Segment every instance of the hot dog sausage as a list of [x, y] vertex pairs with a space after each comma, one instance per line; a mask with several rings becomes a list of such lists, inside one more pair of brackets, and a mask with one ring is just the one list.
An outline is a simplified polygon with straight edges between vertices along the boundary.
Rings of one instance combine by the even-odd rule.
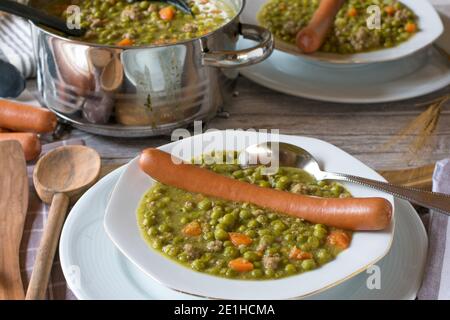
[[45, 109], [6, 100], [0, 99], [0, 127], [20, 132], [30, 132], [41, 133], [52, 132], [55, 128], [57, 124], [57, 118], [53, 113]]
[[334, 21], [336, 15], [344, 3], [344, 0], [321, 0], [319, 6], [308, 25], [297, 34], [296, 44], [305, 53], [312, 53], [318, 50], [323, 43]]
[[13, 132], [15, 133], [0, 133], [0, 141], [11, 140], [15, 140], [19, 142], [24, 150], [25, 158], [27, 161], [35, 159], [40, 155], [41, 151], [41, 145], [39, 139], [35, 133], [19, 133]]
[[389, 225], [392, 214], [392, 207], [389, 201], [383, 198], [320, 198], [301, 195], [258, 186], [248, 183], [239, 181], [190, 164], [175, 164], [172, 160], [171, 155], [157, 149], [150, 148], [143, 151], [139, 160], [140, 169], [158, 181], [190, 192], [201, 193], [208, 196], [239, 202], [247, 202], [258, 206], [304, 219], [313, 222], [350, 230], [382, 230]]

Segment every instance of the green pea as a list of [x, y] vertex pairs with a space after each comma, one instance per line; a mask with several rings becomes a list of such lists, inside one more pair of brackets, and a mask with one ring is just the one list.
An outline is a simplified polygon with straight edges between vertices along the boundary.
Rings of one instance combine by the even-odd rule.
[[155, 221], [155, 219], [153, 218], [149, 218], [151, 217], [143, 219], [142, 224], [144, 226], [148, 227], [153, 225]]
[[237, 274], [238, 273], [234, 270], [230, 268], [230, 269], [227, 270], [225, 275], [230, 278], [235, 277]]
[[214, 267], [207, 270], [207, 272], [211, 274], [215, 275], [219, 274], [220, 268], [216, 267]]
[[244, 232], [248, 237], [253, 238], [257, 237], [257, 232], [255, 230], [249, 229], [251, 230], [247, 230]]
[[251, 276], [256, 279], [259, 278], [261, 278], [264, 274], [262, 270], [260, 269], [255, 269], [251, 271]]
[[177, 236], [173, 238], [172, 243], [175, 244], [179, 244], [183, 242], [184, 241], [184, 237], [180, 236]]
[[312, 259], [305, 259], [307, 260], [303, 260], [301, 265], [302, 267], [302, 269], [307, 270], [305, 271], [311, 270], [316, 268], [316, 264], [314, 260]]
[[162, 241], [158, 239], [154, 239], [151, 244], [154, 249], [161, 249], [162, 247]]
[[167, 204], [170, 202], [171, 202], [171, 198], [167, 196], [166, 196], [162, 198], [161, 197], [160, 201]]
[[242, 170], [238, 170], [234, 172], [233, 171], [232, 176], [237, 179], [245, 177], [244, 176], [244, 172]]
[[234, 215], [230, 213], [228, 213], [223, 216], [221, 220], [221, 223], [225, 225], [230, 226], [234, 224], [236, 219]]
[[259, 223], [263, 225], [267, 223], [268, 222], [268, 218], [267, 217], [263, 215], [259, 215], [256, 219]]
[[229, 237], [228, 233], [224, 230], [219, 228], [218, 230], [217, 227], [214, 233], [214, 236], [216, 240], [220, 240], [223, 241], [228, 239]]
[[316, 238], [321, 239], [325, 238], [327, 235], [327, 233], [326, 229], [325, 229], [321, 228], [323, 229], [318, 229], [314, 230], [314, 233], [313, 234]]
[[154, 226], [152, 227], [151, 227], [147, 230], [147, 234], [151, 236], [156, 236], [159, 232], [158, 228]]
[[307, 252], [311, 250], [312, 249], [310, 244], [307, 242], [305, 243], [304, 243], [300, 245], [300, 249], [303, 251], [307, 251]]
[[178, 253], [178, 248], [174, 246], [169, 244], [169, 245], [164, 246], [162, 249], [162, 251], [168, 255], [173, 257], [177, 255]]
[[335, 184], [331, 187], [330, 191], [334, 194], [333, 195], [337, 196], [343, 191], [343, 187], [337, 184]]
[[279, 253], [279, 248], [275, 247], [271, 247], [267, 249], [266, 252], [270, 255], [274, 255]]
[[257, 235], [263, 236], [267, 235], [271, 235], [273, 233], [268, 229], [259, 229], [257, 233], [259, 234]]
[[256, 252], [250, 251], [248, 251], [243, 254], [243, 258], [249, 261], [253, 262], [261, 259], [260, 254], [259, 256]]
[[277, 232], [281, 232], [285, 230], [286, 230], [287, 226], [280, 220], [276, 220], [271, 223], [273, 230]]
[[197, 259], [192, 262], [191, 266], [194, 270], [201, 271], [205, 268], [205, 262], [199, 259]]
[[247, 177], [252, 175], [254, 171], [254, 170], [253, 168], [250, 168], [246, 169], [243, 171], [245, 176], [247, 176]]
[[212, 204], [210, 200], [209, 199], [205, 199], [201, 201], [197, 205], [199, 209], [204, 210], [209, 210], [212, 206]]
[[234, 246], [233, 245], [233, 243], [231, 241], [227, 240], [223, 242], [224, 247]]
[[265, 269], [265, 271], [264, 271], [266, 276], [269, 278], [273, 278], [275, 275], [275, 271], [272, 269]]
[[288, 233], [286, 234], [285, 234], [283, 238], [284, 238], [285, 241], [290, 242], [294, 241], [295, 240], [295, 236], [293, 234], [289, 233]]
[[252, 215], [248, 210], [244, 209], [242, 210], [240, 210], [239, 215], [240, 218], [244, 220], [248, 219], [252, 217]]
[[213, 211], [211, 214], [211, 219], [213, 219], [217, 220], [222, 217], [222, 213], [219, 211]]
[[177, 258], [179, 258], [177, 259], [181, 262], [187, 262], [189, 260], [187, 254], [183, 252], [184, 253], [180, 253]]
[[295, 265], [291, 264], [287, 264], [285, 267], [285, 272], [288, 274], [292, 274], [296, 273], [297, 270], [296, 269]]
[[155, 205], [158, 209], [162, 209], [166, 207], [167, 205], [166, 203], [162, 201], [158, 201], [158, 203], [157, 201]]
[[331, 254], [325, 249], [320, 249], [316, 252], [315, 256], [319, 264], [324, 264], [330, 261], [332, 258]]
[[208, 232], [204, 233], [203, 237], [206, 241], [210, 241], [215, 239], [215, 237], [214, 233], [210, 231], [211, 232]]
[[265, 180], [261, 181], [257, 184], [261, 187], [263, 187], [267, 188], [271, 186], [269, 182], [267, 181], [263, 181]]
[[186, 201], [184, 205], [184, 209], [189, 212], [190, 211], [191, 211], [195, 208], [195, 204], [194, 203], [190, 201]]
[[308, 239], [307, 243], [309, 244], [312, 249], [315, 249], [319, 247], [320, 246], [320, 242], [318, 238], [314, 236], [310, 236]]
[[280, 190], [284, 190], [287, 189], [288, 185], [288, 182], [277, 181], [275, 185], [275, 188]]
[[171, 230], [171, 227], [169, 225], [165, 224], [161, 224], [158, 228], [159, 231], [162, 232], [167, 232]]
[[274, 237], [270, 235], [265, 235], [261, 237], [260, 242], [264, 244], [265, 245], [269, 245], [273, 243], [274, 239]]
[[141, 1], [139, 4], [139, 7], [142, 9], [147, 9], [149, 6], [150, 5], [149, 2], [144, 0], [145, 1]]
[[259, 222], [258, 224], [257, 220], [253, 219], [251, 220], [247, 223], [247, 227], [250, 228], [257, 228], [259, 226]]
[[185, 224], [189, 223], [190, 221], [190, 219], [188, 217], [184, 216], [180, 219], [180, 223], [184, 225]]
[[225, 257], [232, 258], [236, 258], [239, 254], [239, 250], [234, 247], [230, 246], [225, 248], [223, 253]]

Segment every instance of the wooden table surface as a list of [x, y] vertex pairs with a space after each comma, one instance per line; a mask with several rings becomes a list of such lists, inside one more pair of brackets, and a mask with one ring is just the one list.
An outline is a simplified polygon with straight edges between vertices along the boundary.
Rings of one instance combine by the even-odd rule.
[[[450, 86], [426, 96], [400, 102], [364, 105], [340, 104], [329, 103], [294, 97], [279, 93], [256, 84], [241, 76], [238, 81], [237, 91], [231, 105], [225, 109], [229, 114], [229, 118], [217, 117], [208, 123], [208, 128], [225, 129], [279, 129], [280, 133], [313, 137], [325, 140], [341, 148], [376, 169], [390, 169], [411, 167], [431, 163], [450, 156], [450, 102], [447, 103], [442, 112], [439, 125], [430, 145], [415, 161], [407, 163], [410, 156], [408, 152], [410, 142], [402, 141], [389, 150], [383, 150], [383, 145], [398, 133], [400, 129], [424, 111], [432, 100], [450, 93]], [[157, 146], [170, 142], [170, 137], [140, 138], [112, 138], [97, 136], [74, 129], [63, 138], [81, 138], [100, 153], [105, 163], [123, 163], [136, 156], [141, 149], [151, 146]]]

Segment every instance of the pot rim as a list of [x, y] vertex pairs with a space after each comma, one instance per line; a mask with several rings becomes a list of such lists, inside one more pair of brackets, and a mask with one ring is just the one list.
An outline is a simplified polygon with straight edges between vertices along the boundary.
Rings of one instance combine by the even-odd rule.
[[124, 46], [101, 44], [95, 43], [72, 39], [66, 37], [58, 34], [54, 33], [47, 29], [39, 26], [33, 22], [29, 20], [28, 21], [33, 27], [48, 35], [52, 36], [70, 43], [92, 47], [100, 48], [119, 49], [126, 50], [133, 49], [138, 49], [155, 48], [176, 46], [177, 45], [190, 43], [207, 37], [223, 29], [235, 21], [240, 16], [244, 9], [246, 4], [246, 0], [241, 0], [242, 3], [239, 9], [233, 17], [229, 21], [218, 28], [210, 32], [199, 37], [194, 38], [171, 43], [152, 45], [128, 46]]

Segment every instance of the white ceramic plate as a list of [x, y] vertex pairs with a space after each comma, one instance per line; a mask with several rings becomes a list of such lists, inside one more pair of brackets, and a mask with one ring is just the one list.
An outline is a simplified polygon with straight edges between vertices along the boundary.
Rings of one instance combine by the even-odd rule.
[[[104, 214], [113, 189], [124, 168], [116, 170], [104, 178], [84, 194], [71, 211], [65, 223], [60, 241], [59, 252], [62, 270], [71, 289], [78, 299], [190, 299], [195, 297], [175, 292], [160, 284], [141, 271], [118, 250], [106, 234], [103, 225]], [[423, 225], [414, 209], [408, 202], [396, 199], [396, 221], [393, 245], [388, 255], [376, 264], [380, 268], [381, 282], [380, 289], [369, 289], [366, 284], [370, 274], [362, 273], [343, 283], [321, 293], [311, 296], [310, 299], [414, 299], [421, 282], [427, 254], [427, 237]]]
[[[376, 103], [396, 101], [412, 98], [427, 94], [450, 85], [450, 63], [435, 48], [429, 48], [403, 59], [389, 62], [347, 66], [324, 64], [312, 62], [277, 50], [264, 62], [240, 70], [241, 74], [253, 81], [261, 85], [277, 91], [295, 96], [324, 101], [346, 103]], [[241, 40], [238, 45], [243, 48], [252, 44], [247, 40]]]
[[[432, 44], [442, 33], [444, 29], [442, 22], [438, 14], [432, 5], [426, 0], [400, 0], [418, 15], [419, 26], [419, 31], [407, 41], [393, 48], [378, 50], [364, 53], [352, 54], [341, 54], [323, 53], [319, 52], [307, 55], [300, 52], [296, 46], [276, 39], [276, 47], [280, 50], [300, 57], [304, 59], [320, 62], [335, 64], [353, 64], [370, 63], [388, 61], [399, 59], [412, 54]], [[246, 2], [246, 6], [242, 14], [242, 22], [257, 24], [256, 15], [260, 9], [268, 0], [251, 0]]]
[[[116, 185], [107, 208], [105, 218], [105, 229], [112, 240], [123, 253], [127, 257], [146, 273], [159, 282], [175, 290], [203, 297], [227, 299], [285, 299], [303, 297], [331, 287], [361, 272], [387, 254], [392, 242], [394, 219], [386, 230], [377, 232], [358, 232], [354, 234], [352, 245], [333, 261], [313, 271], [278, 280], [254, 281], [231, 280], [194, 271], [170, 260], [148, 246], [141, 236], [136, 219], [136, 210], [143, 195], [155, 182], [139, 169], [137, 158], [130, 162]], [[342, 172], [379, 180], [383, 178], [374, 171], [345, 152], [330, 144], [317, 139], [280, 135], [280, 141], [295, 144], [308, 150], [321, 164], [324, 169], [333, 172]], [[224, 145], [240, 146], [239, 150], [257, 141], [262, 142], [268, 139], [267, 135], [254, 132], [216, 131], [181, 140], [161, 147], [163, 151], [170, 152], [175, 149], [194, 150], [193, 155], [185, 156], [185, 160], [216, 149], [222, 149]], [[393, 197], [384, 193], [354, 184], [345, 185], [355, 197], [384, 197], [393, 204]]]

